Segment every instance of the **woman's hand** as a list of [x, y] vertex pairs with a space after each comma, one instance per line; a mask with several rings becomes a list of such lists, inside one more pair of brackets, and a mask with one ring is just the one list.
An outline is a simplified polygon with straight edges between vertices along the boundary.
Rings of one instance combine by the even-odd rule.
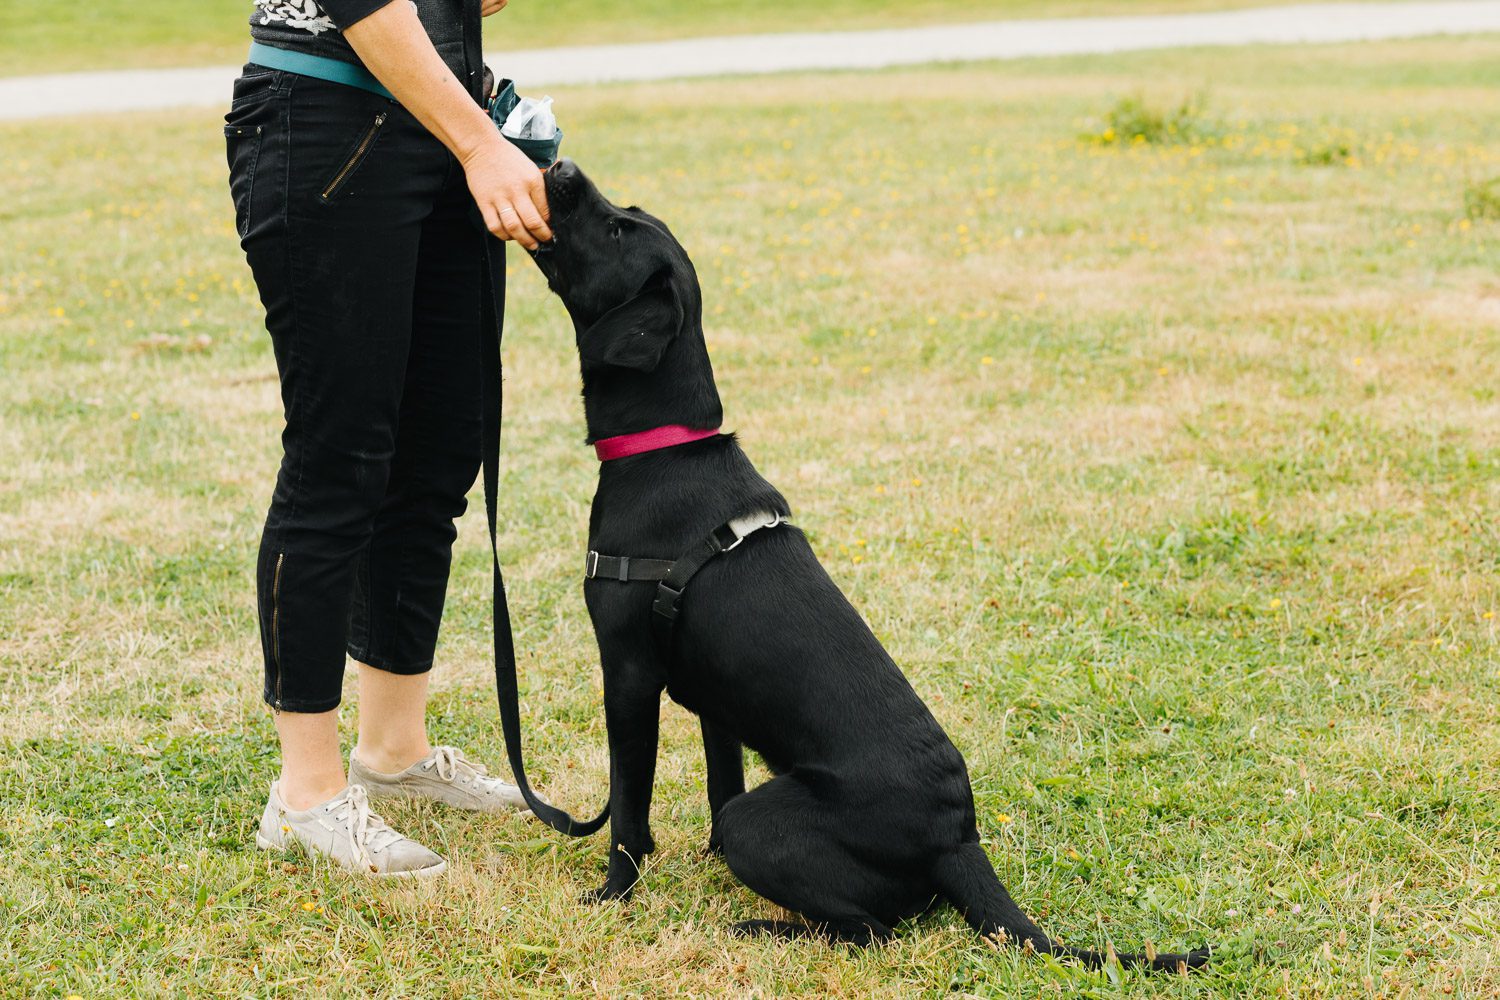
[[489, 231], [502, 240], [513, 239], [529, 250], [535, 250], [540, 243], [550, 241], [553, 235], [545, 222], [550, 216], [542, 173], [525, 154], [501, 137], [498, 132], [492, 132], [494, 139], [462, 161], [469, 187]]
[[484, 0], [481, 9], [481, 14], [486, 17], [498, 12], [507, 6], [508, 0]]
[[[489, 115], [460, 84], [438, 54], [422, 26], [413, 3], [389, 3], [346, 28], [343, 34], [363, 63], [427, 129], [459, 159], [487, 229], [501, 239], [514, 239], [530, 250], [553, 237], [546, 223], [549, 213], [541, 172], [521, 151], [501, 137]], [[504, 0], [485, 0], [485, 12], [504, 7]]]

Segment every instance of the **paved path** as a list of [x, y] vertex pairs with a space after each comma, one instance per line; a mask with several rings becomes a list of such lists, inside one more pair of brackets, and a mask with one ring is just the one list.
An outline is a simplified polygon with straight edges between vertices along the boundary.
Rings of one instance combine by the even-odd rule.
[[[889, 66], [1197, 46], [1354, 41], [1427, 35], [1500, 31], [1500, 0], [1443, 2], [1353, 3], [1313, 4], [1190, 14], [1017, 20], [871, 31], [733, 36], [628, 45], [596, 46], [490, 53], [487, 59], [501, 74], [518, 80], [528, 91], [547, 86], [809, 70], [878, 68]], [[86, 113], [224, 106], [237, 67], [120, 71], [0, 79], [0, 120]]]

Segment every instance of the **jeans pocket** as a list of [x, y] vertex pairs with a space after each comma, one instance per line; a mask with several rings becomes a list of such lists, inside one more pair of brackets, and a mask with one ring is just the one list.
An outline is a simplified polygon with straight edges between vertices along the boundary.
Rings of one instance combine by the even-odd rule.
[[229, 169], [229, 185], [236, 218], [236, 231], [242, 240], [247, 236], [251, 225], [252, 194], [256, 171], [265, 137], [278, 118], [279, 102], [273, 99], [283, 92], [286, 74], [251, 64], [246, 66], [234, 85], [232, 102], [223, 127], [226, 144], [226, 157]]
[[255, 174], [265, 129], [263, 124], [232, 125], [227, 123], [224, 127], [226, 143], [226, 154], [229, 170], [229, 185], [235, 213], [236, 231], [242, 240], [248, 235], [250, 224], [250, 208]]
[[333, 202], [372, 151], [389, 116], [389, 111], [382, 110], [375, 113], [368, 123], [363, 127], [350, 149], [320, 191], [317, 199], [325, 205]]

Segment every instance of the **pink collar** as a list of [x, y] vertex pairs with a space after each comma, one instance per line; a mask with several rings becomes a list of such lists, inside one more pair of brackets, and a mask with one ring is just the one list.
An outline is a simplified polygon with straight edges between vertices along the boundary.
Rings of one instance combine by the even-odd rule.
[[665, 425], [648, 430], [601, 439], [593, 442], [599, 462], [608, 461], [705, 439], [720, 434], [719, 428], [707, 429], [696, 429], [681, 425]]

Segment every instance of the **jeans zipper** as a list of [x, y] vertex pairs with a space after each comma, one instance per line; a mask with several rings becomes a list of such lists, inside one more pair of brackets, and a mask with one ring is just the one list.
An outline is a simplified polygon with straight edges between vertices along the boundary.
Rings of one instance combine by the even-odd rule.
[[274, 708], [279, 712], [282, 702], [282, 672], [280, 654], [279, 610], [279, 594], [284, 556], [284, 552], [278, 554], [273, 578], [271, 627], [272, 631], [272, 655], [275, 671]]
[[320, 194], [320, 200], [325, 202], [329, 201], [367, 154], [387, 116], [385, 111], [376, 115], [372, 123], [362, 136], [354, 151]]

